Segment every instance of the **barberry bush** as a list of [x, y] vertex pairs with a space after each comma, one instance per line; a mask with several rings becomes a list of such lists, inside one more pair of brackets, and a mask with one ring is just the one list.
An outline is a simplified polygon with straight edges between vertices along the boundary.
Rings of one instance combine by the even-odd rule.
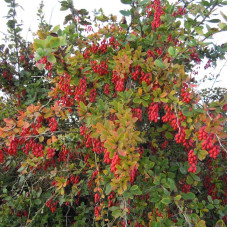
[[[64, 27], [50, 25], [45, 21], [42, 2], [38, 11], [40, 23], [33, 43], [27, 43], [21, 36], [21, 26], [17, 21], [15, 0], [5, 0], [9, 7], [6, 39], [0, 50], [0, 74], [1, 88], [4, 94], [1, 100], [0, 123], [0, 226], [226, 226], [227, 183], [226, 170], [227, 145], [226, 140], [226, 92], [211, 98], [201, 97], [197, 87], [198, 76], [193, 69], [207, 60], [206, 68], [216, 66], [217, 61], [224, 59], [227, 44], [213, 45], [213, 36], [226, 30], [226, 17], [220, 8], [226, 4], [224, 0], [198, 1], [190, 1], [180, 0], [174, 3], [164, 0], [121, 0], [130, 10], [119, 10], [123, 17], [120, 23], [114, 15], [107, 16], [101, 9], [97, 11], [92, 19], [86, 9], [76, 9], [72, 0], [61, 1], [61, 10], [69, 12], [64, 21]], [[220, 12], [221, 17], [216, 16], [214, 12]]]

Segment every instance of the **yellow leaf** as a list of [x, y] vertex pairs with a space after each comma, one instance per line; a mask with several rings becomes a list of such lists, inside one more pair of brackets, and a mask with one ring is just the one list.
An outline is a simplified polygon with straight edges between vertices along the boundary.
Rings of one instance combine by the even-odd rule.
[[44, 117], [46, 119], [53, 116], [53, 113], [51, 109], [50, 111], [45, 114]]
[[39, 142], [43, 142], [44, 140], [44, 136], [40, 136], [39, 138]]
[[204, 220], [200, 220], [197, 224], [198, 227], [206, 227], [206, 224]]
[[142, 94], [142, 88], [139, 88], [138, 91], [139, 96], [140, 95], [141, 98]]
[[52, 141], [53, 143], [57, 141], [57, 139], [55, 135], [52, 136]]
[[49, 139], [47, 141], [47, 145], [51, 145], [52, 141], [53, 140]]
[[27, 223], [29, 223], [33, 220], [28, 219], [26, 222]]

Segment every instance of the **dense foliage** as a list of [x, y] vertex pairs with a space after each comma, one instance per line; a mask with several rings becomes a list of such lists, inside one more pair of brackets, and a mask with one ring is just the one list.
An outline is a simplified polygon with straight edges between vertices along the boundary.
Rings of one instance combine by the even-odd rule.
[[72, 0], [61, 1], [61, 10], [69, 12], [64, 21], [64, 28], [49, 25], [44, 18], [42, 2], [38, 11], [39, 28], [32, 44], [25, 41], [21, 36], [22, 27], [17, 21], [16, 10], [18, 6], [14, 0], [5, 0], [9, 8], [7, 18], [8, 33], [0, 50], [0, 76], [1, 88], [4, 94], [0, 101], [0, 226], [7, 226], [226, 226], [226, 188], [227, 184], [226, 171], [226, 93], [223, 89], [213, 90], [215, 96], [210, 96], [203, 90], [200, 96], [197, 90], [197, 74], [193, 71], [193, 67], [201, 64], [203, 60], [209, 60], [205, 67], [215, 66], [217, 61], [224, 58], [226, 51], [226, 45], [213, 45], [213, 35], [226, 30], [226, 16], [221, 12], [222, 19], [217, 18], [213, 13], [226, 4], [224, 0], [192, 1], [181, 0], [173, 4], [166, 0], [121, 0], [130, 10], [120, 10], [123, 17], [120, 23], [114, 15], [107, 16], [101, 9], [96, 12], [92, 20], [86, 9], [75, 9]]

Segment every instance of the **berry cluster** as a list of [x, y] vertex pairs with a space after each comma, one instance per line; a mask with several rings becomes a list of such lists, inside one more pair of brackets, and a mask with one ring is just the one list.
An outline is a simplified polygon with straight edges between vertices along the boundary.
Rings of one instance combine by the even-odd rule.
[[183, 184], [182, 188], [182, 192], [187, 193], [189, 193], [191, 189], [191, 185], [189, 184]]
[[[155, 216], [158, 217], [163, 217], [163, 213], [159, 213], [158, 207], [157, 209], [156, 207]], [[153, 214], [153, 210], [152, 208], [152, 212]]]
[[141, 67], [138, 65], [135, 66], [135, 70], [136, 71], [132, 72], [132, 79], [135, 81], [138, 79], [141, 71]]
[[115, 206], [114, 202], [113, 201], [114, 197], [115, 199], [115, 192], [113, 191], [111, 192], [110, 193], [108, 197], [108, 203], [109, 207]]
[[97, 53], [99, 50], [99, 44], [97, 44], [93, 43], [91, 48], [90, 49], [91, 52], [95, 54], [97, 54]]
[[209, 69], [207, 68], [211, 67], [211, 60], [210, 58], [204, 67], [204, 69]]
[[205, 130], [206, 127], [204, 126], [199, 130], [198, 135], [198, 139], [202, 141], [202, 149], [208, 151], [208, 154], [209, 152], [211, 158], [215, 159], [218, 155], [220, 153], [220, 149], [218, 145], [214, 145], [217, 143], [216, 136], [212, 133], [208, 134]]
[[177, 118], [175, 114], [167, 104], [164, 109], [165, 109], [166, 113], [162, 118], [162, 120], [165, 124], [166, 122], [170, 124], [171, 128], [172, 126], [174, 130], [177, 130], [178, 128], [177, 122]]
[[98, 154], [100, 154], [104, 152], [103, 142], [102, 144], [99, 139], [92, 139], [92, 143], [93, 151]]
[[82, 77], [84, 78], [80, 78], [79, 84], [75, 89], [74, 96], [75, 94], [75, 100], [77, 100], [79, 102], [83, 100], [83, 97], [86, 91], [87, 87], [86, 77]]
[[17, 153], [19, 140], [16, 138], [10, 140], [10, 144], [8, 148], [6, 149], [6, 153], [12, 156], [15, 156]]
[[33, 153], [35, 157], [43, 157], [44, 153], [43, 152], [43, 144], [35, 143], [37, 142], [32, 141], [32, 146], [30, 143], [30, 145], [32, 148], [32, 153]]
[[71, 184], [76, 184], [77, 186], [78, 182], [79, 184], [80, 178], [79, 176], [72, 175], [71, 174], [70, 179]]
[[13, 75], [8, 73], [8, 71], [3, 71], [3, 78], [8, 79], [6, 80], [11, 81], [13, 79]]
[[184, 15], [186, 11], [186, 9], [181, 7], [178, 7], [178, 10], [171, 15], [174, 17], [175, 17], [179, 15]]
[[181, 90], [181, 94], [180, 94], [183, 99], [183, 102], [188, 103], [192, 102], [191, 101], [190, 94], [188, 91], [188, 85], [185, 83], [183, 83], [183, 88]]
[[148, 86], [149, 85], [150, 85], [152, 78], [152, 77], [151, 73], [144, 73], [142, 70], [141, 74], [141, 78], [140, 76], [139, 81], [141, 84], [144, 80]]
[[50, 208], [53, 214], [54, 213], [55, 213], [57, 206], [58, 202], [53, 202], [51, 198], [50, 200], [46, 202], [46, 207]]
[[120, 160], [118, 155], [115, 151], [114, 157], [112, 158], [111, 165], [111, 172], [113, 173], [117, 170], [116, 165], [120, 165]]
[[94, 88], [90, 91], [89, 95], [89, 99], [91, 103], [95, 102], [96, 98], [96, 89]]
[[110, 94], [110, 85], [109, 84], [105, 84], [104, 89], [104, 93], [108, 95]]
[[0, 148], [0, 163], [3, 164], [4, 162], [4, 154], [2, 150]]
[[94, 201], [95, 203], [99, 203], [100, 201], [100, 194], [98, 193], [97, 192], [94, 196]]
[[112, 164], [111, 163], [112, 160], [109, 158], [110, 152], [109, 153], [105, 147], [104, 152], [104, 163], [108, 164]]
[[112, 79], [112, 83], [115, 84], [115, 90], [119, 92], [123, 91], [124, 89], [124, 84], [126, 79], [124, 78], [122, 78], [118, 75], [117, 74], [114, 70], [113, 72]]
[[176, 143], [183, 143], [181, 144], [186, 143], [186, 138], [185, 140], [186, 135], [185, 130], [182, 128], [180, 128], [178, 132], [175, 136]]
[[129, 170], [130, 182], [133, 186], [134, 183], [136, 178], [137, 171], [137, 168], [135, 166]]
[[48, 158], [51, 159], [54, 157], [55, 153], [55, 149], [53, 148], [48, 148], [47, 151]]
[[58, 84], [60, 90], [66, 94], [66, 95], [71, 94], [71, 89], [70, 84], [71, 76], [69, 74], [65, 73], [63, 73], [65, 74], [60, 76], [60, 80]]
[[107, 46], [105, 38], [101, 43], [101, 45], [99, 49], [103, 55], [104, 54], [107, 52]]
[[[101, 45], [93, 43], [91, 48], [90, 49], [91, 52], [95, 54], [99, 53], [97, 52], [102, 52], [100, 53], [105, 54], [107, 51], [107, 46], [106, 39], [105, 39], [101, 41]], [[110, 40], [109, 43], [110, 45]]]
[[163, 149], [167, 148], [168, 145], [168, 141], [166, 139], [161, 145], [162, 150]]
[[[42, 116], [38, 116], [36, 120], [36, 124], [35, 127], [37, 128], [41, 128], [44, 120], [44, 117], [41, 115]], [[27, 130], [25, 129], [24, 129], [25, 131]]]
[[197, 169], [196, 166], [197, 162], [197, 158], [194, 154], [194, 151], [192, 150], [190, 150], [188, 154], [188, 160], [190, 167], [188, 170], [188, 172], [190, 172], [195, 173]]
[[48, 60], [47, 62], [47, 58], [45, 55], [43, 58], [38, 61], [37, 60], [36, 67], [40, 68], [39, 67], [39, 65], [43, 65], [41, 64], [45, 65], [45, 69], [46, 69], [50, 71], [53, 67], [53, 66]]
[[149, 49], [147, 52], [147, 58], [154, 57], [155, 55], [153, 51]]
[[89, 59], [90, 57], [90, 51], [88, 49], [85, 49], [84, 53], [83, 51], [83, 55], [84, 59]]
[[58, 126], [58, 124], [55, 118], [53, 117], [49, 119], [49, 125], [51, 132], [53, 132], [57, 130]]
[[152, 7], [155, 11], [154, 14], [154, 18], [152, 22], [151, 20], [151, 25], [153, 30], [154, 30], [155, 32], [156, 28], [160, 27], [162, 23], [161, 22], [161, 18], [160, 20], [161, 15], [165, 14], [164, 13], [162, 10], [161, 4], [160, 0], [154, 0], [152, 6]]
[[153, 121], [156, 123], [158, 122], [159, 116], [159, 103], [155, 102], [153, 102], [149, 105], [148, 110], [148, 114], [150, 122], [154, 122]]
[[99, 217], [101, 212], [101, 210], [100, 206], [95, 206], [95, 210], [94, 213], [96, 217]]
[[188, 53], [192, 53], [190, 54], [191, 60], [192, 60], [196, 63], [198, 64], [202, 61], [201, 60], [199, 57], [198, 53], [195, 52], [195, 47], [194, 47], [188, 51], [190, 52]]
[[137, 117], [139, 121], [142, 121], [142, 109], [140, 108], [133, 108], [132, 111], [133, 117]]
[[93, 69], [94, 73], [97, 73], [101, 76], [108, 74], [108, 66], [105, 61], [101, 61], [100, 65], [96, 63], [98, 62], [94, 60], [95, 61], [91, 61], [91, 68]]

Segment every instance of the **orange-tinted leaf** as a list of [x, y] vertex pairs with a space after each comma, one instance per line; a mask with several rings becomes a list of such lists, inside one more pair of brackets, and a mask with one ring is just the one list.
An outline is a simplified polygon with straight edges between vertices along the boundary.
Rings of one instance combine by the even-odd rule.
[[56, 136], [54, 134], [52, 137], [52, 142], [56, 142], [57, 140]]
[[36, 106], [32, 104], [32, 106], [31, 104], [28, 108], [27, 106], [27, 112], [31, 114], [39, 110], [40, 106]]
[[4, 122], [5, 122], [7, 126], [11, 126], [14, 125], [14, 120], [6, 118], [5, 117]]
[[48, 139], [47, 141], [47, 145], [51, 145], [52, 143], [52, 139]]

